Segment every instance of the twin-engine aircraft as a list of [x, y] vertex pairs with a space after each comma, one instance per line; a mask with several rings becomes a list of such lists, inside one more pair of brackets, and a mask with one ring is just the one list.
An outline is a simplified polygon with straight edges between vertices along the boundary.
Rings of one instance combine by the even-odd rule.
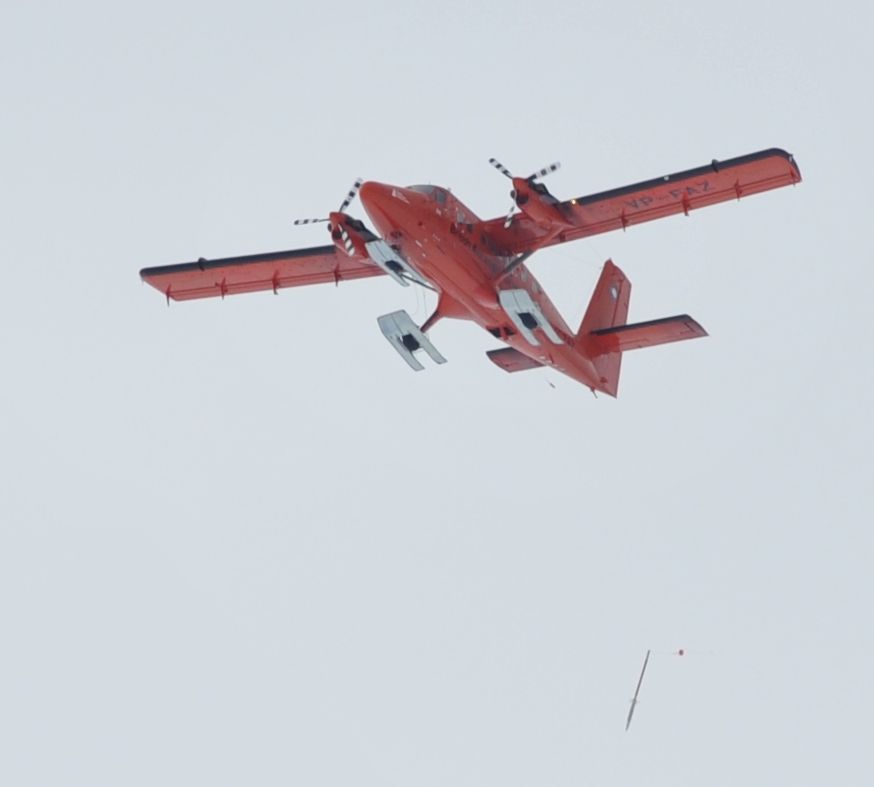
[[[496, 365], [511, 373], [548, 365], [596, 391], [616, 396], [623, 352], [707, 335], [688, 314], [627, 324], [631, 285], [621, 269], [607, 260], [578, 330], [570, 329], [525, 264], [535, 250], [671, 215], [801, 182], [800, 170], [790, 154], [774, 148], [592, 195], [559, 202], [547, 189], [541, 179], [558, 168], [557, 162], [527, 177], [517, 177], [493, 158], [490, 163], [512, 181], [513, 206], [508, 215], [483, 221], [447, 189], [430, 185], [403, 187], [357, 180], [338, 209], [325, 218], [297, 220], [295, 224], [326, 221], [333, 243], [326, 246], [149, 268], [141, 270], [141, 278], [170, 298], [177, 301], [323, 283], [386, 275], [405, 288], [411, 282], [431, 289], [439, 295], [435, 312], [419, 327], [404, 310], [378, 317], [379, 330], [412, 369], [423, 370], [422, 355], [441, 365], [445, 360], [427, 335], [440, 318], [472, 319], [507, 346], [486, 353]], [[357, 195], [376, 228], [376, 234], [346, 212]]]

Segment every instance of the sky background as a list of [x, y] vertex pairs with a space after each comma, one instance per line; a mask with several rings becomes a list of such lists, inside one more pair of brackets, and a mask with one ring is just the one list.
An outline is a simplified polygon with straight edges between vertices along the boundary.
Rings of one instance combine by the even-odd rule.
[[[9, 3], [0, 24], [0, 262], [0, 413], [0, 783], [12, 785], [286, 785], [473, 786], [872, 784], [872, 426], [871, 73], [872, 4], [569, 2], [108, 3]], [[627, 354], [617, 401], [543, 369], [509, 376], [483, 356], [498, 343], [471, 323], [441, 321], [431, 338], [450, 363], [414, 375], [378, 333], [376, 316], [402, 308], [421, 322], [434, 296], [381, 279], [174, 305], [137, 280], [140, 267], [326, 243], [324, 228], [290, 224], [335, 209], [354, 178], [445, 185], [484, 219], [506, 213], [509, 183], [487, 164], [491, 155], [522, 174], [560, 158], [548, 187], [562, 199], [591, 193], [774, 146], [796, 154], [803, 184], [538, 253], [530, 265], [571, 325], [578, 323], [604, 260], [611, 256], [633, 282], [632, 321], [689, 312], [711, 333], [708, 339]], [[623, 723], [645, 651], [682, 648], [688, 656], [653, 656], [630, 732]]]

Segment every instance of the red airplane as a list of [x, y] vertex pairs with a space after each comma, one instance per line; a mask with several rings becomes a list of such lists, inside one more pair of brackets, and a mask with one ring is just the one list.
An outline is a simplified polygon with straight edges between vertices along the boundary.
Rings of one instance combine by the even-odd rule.
[[[791, 154], [774, 148], [588, 196], [559, 202], [539, 180], [560, 166], [556, 163], [527, 177], [515, 177], [494, 158], [489, 162], [513, 182], [511, 214], [483, 221], [446, 189], [432, 185], [403, 187], [357, 180], [338, 209], [325, 218], [298, 220], [296, 224], [327, 221], [333, 245], [148, 268], [141, 270], [141, 278], [170, 298], [177, 301], [290, 287], [387, 275], [405, 287], [411, 282], [430, 288], [439, 295], [435, 312], [419, 327], [404, 310], [378, 317], [380, 331], [413, 369], [422, 370], [418, 355], [423, 352], [438, 364], [446, 361], [426, 335], [441, 317], [472, 320], [508, 346], [486, 353], [495, 364], [510, 373], [549, 365], [594, 390], [616, 396], [623, 351], [707, 335], [688, 314], [626, 325], [631, 286], [623, 272], [608, 259], [578, 330], [570, 329], [524, 263], [537, 249], [644, 222], [800, 182], [801, 174]], [[379, 235], [345, 212], [358, 194]]]

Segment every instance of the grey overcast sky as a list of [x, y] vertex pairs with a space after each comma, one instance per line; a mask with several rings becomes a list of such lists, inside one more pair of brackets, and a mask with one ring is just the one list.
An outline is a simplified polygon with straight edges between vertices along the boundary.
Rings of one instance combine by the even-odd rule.
[[[1, 13], [0, 358], [0, 783], [8, 785], [373, 785], [378, 787], [864, 785], [874, 782], [872, 747], [872, 336], [871, 149], [874, 10], [869, 2], [347, 2], [11, 2]], [[549, 188], [562, 197], [578, 196], [773, 146], [795, 153], [805, 180], [800, 185], [540, 253], [531, 266], [571, 324], [579, 319], [604, 260], [611, 256], [633, 281], [632, 320], [690, 312], [711, 337], [627, 355], [617, 401], [542, 370], [509, 376], [483, 356], [496, 343], [472, 324], [442, 322], [431, 336], [450, 363], [413, 375], [379, 335], [375, 317], [400, 308], [423, 320], [434, 298], [382, 279], [172, 306], [137, 280], [141, 266], [322, 244], [325, 229], [290, 223], [335, 208], [354, 178], [447, 185], [484, 218], [507, 211], [507, 181], [487, 165], [491, 155], [521, 173], [561, 158]], [[645, 650], [681, 648], [687, 657], [653, 656], [631, 730], [622, 727]]]

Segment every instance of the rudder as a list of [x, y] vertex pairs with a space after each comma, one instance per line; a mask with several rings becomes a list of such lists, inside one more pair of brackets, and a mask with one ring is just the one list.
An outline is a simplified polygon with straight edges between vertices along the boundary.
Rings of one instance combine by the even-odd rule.
[[[577, 334], [577, 341], [586, 342], [588, 337], [592, 332], [625, 324], [629, 309], [631, 284], [622, 271], [611, 260], [607, 260], [594, 290]], [[592, 360], [600, 379], [602, 391], [615, 397], [617, 392], [622, 356], [621, 351], [595, 355]], [[590, 356], [594, 353], [588, 352]]]

